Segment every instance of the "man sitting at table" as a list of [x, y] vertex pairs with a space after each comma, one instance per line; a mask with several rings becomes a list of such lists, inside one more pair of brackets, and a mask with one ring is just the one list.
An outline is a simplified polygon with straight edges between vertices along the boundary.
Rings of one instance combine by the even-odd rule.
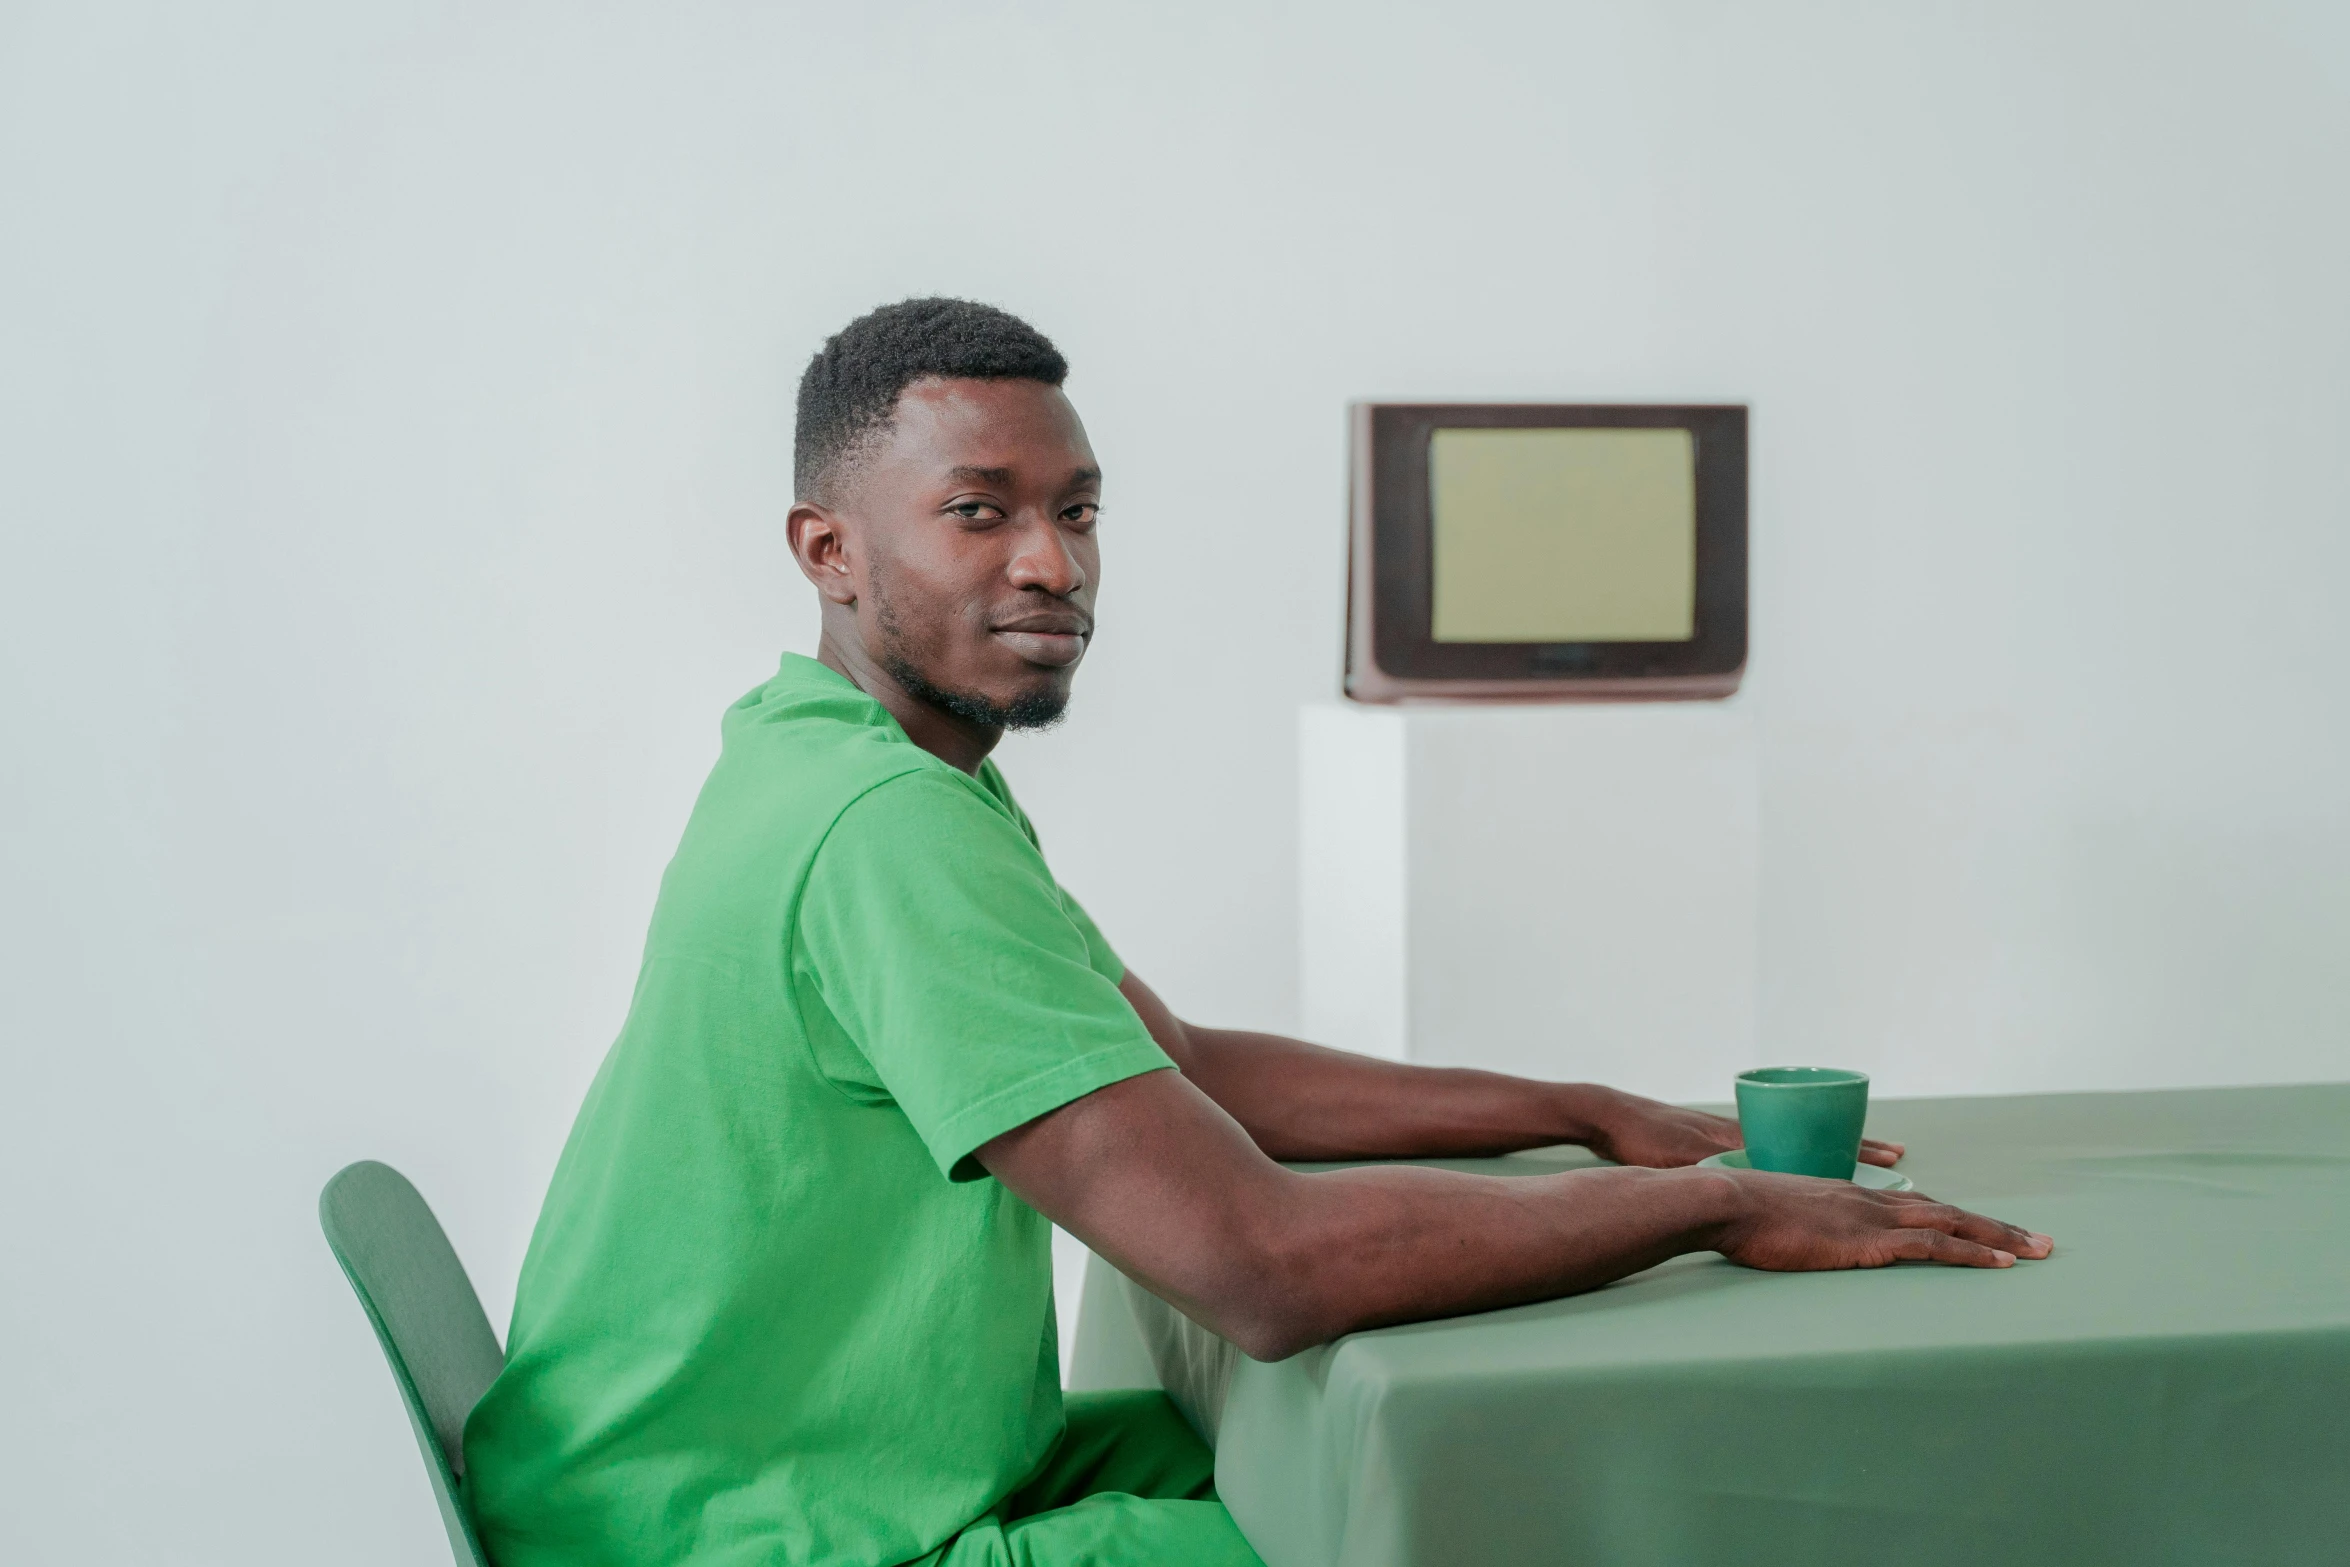
[[[1921, 1260], [1993, 1267], [2047, 1252], [2044, 1238], [1925, 1199], [1832, 1182], [1689, 1166], [1740, 1141], [1735, 1123], [1608, 1089], [1403, 1065], [1177, 1019], [1056, 882], [990, 753], [1005, 731], [1056, 722], [1095, 628], [1102, 478], [1049, 341], [997, 309], [932, 298], [877, 309], [827, 341], [800, 383], [789, 547], [821, 599], [821, 643], [727, 711], [719, 758], [663, 881], [632, 1006], [565, 1147], [520, 1279], [507, 1364], [466, 1427], [467, 1494], [498, 1567], [673, 1563], [1218, 1564], [1256, 1561], [1212, 1492], [1210, 1457], [1161, 1395], [1061, 1396], [1047, 1220], [1257, 1358], [1280, 1358], [1355, 1330], [1585, 1291], [1678, 1254], [1708, 1248], [1756, 1268], [1825, 1270]], [[1580, 1142], [1624, 1167], [1503, 1180], [1398, 1165], [1302, 1175], [1276, 1161], [1485, 1153]], [[1265, 594], [1243, 527], [1202, 515], [1199, 544], [1227, 558], [1234, 590]]]

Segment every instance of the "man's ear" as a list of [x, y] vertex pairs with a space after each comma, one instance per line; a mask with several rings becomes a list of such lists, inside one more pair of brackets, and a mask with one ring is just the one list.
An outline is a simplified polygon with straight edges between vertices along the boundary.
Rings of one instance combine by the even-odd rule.
[[827, 601], [845, 606], [856, 603], [858, 595], [851, 570], [848, 535], [839, 518], [827, 507], [804, 501], [796, 503], [786, 516], [787, 543], [798, 566]]

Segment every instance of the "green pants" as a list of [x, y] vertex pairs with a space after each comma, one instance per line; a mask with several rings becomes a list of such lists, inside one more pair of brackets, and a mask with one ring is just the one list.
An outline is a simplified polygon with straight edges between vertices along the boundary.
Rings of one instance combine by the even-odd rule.
[[962, 1530], [935, 1559], [940, 1567], [1263, 1567], [1213, 1492], [1213, 1457], [1161, 1391], [1068, 1394], [1065, 1435], [1036, 1474], [993, 1512]]

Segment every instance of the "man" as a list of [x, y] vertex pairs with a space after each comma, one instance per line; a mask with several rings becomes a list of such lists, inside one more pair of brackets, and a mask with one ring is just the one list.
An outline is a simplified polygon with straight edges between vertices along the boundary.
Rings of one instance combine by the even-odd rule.
[[[1582, 1291], [1695, 1249], [1766, 1269], [1846, 1268], [1918, 1260], [1996, 1267], [2048, 1253], [2048, 1239], [1926, 1200], [1799, 1178], [1686, 1167], [1739, 1143], [1736, 1124], [1601, 1088], [1400, 1065], [1177, 1020], [1054, 880], [990, 753], [1004, 731], [1056, 721], [1094, 630], [1101, 478], [1051, 343], [1002, 311], [936, 298], [877, 309], [825, 344], [801, 382], [790, 547], [821, 599], [822, 643], [728, 711], [722, 752], [663, 882], [632, 1007], [565, 1149], [521, 1276], [507, 1365], [467, 1424], [467, 1492], [498, 1567], [604, 1564], [1248, 1564], [1256, 1559], [1212, 1494], [1210, 1458], [1159, 1394], [1061, 1397], [1052, 1306], [1048, 1218], [1255, 1357], [1279, 1358], [1354, 1330]], [[1275, 1161], [1496, 1152], [1584, 1142], [1624, 1167], [1506, 1181], [1393, 1165], [1306, 1176]]]

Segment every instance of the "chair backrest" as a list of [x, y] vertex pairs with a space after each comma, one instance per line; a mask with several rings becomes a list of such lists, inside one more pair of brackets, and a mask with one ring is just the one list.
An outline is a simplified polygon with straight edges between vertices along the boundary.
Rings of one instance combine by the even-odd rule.
[[460, 1261], [425, 1200], [403, 1176], [382, 1162], [362, 1161], [345, 1168], [328, 1182], [320, 1196], [321, 1228], [372, 1324], [405, 1402], [459, 1567], [489, 1567], [462, 1493], [462, 1428], [467, 1415], [504, 1364], [504, 1355]]

